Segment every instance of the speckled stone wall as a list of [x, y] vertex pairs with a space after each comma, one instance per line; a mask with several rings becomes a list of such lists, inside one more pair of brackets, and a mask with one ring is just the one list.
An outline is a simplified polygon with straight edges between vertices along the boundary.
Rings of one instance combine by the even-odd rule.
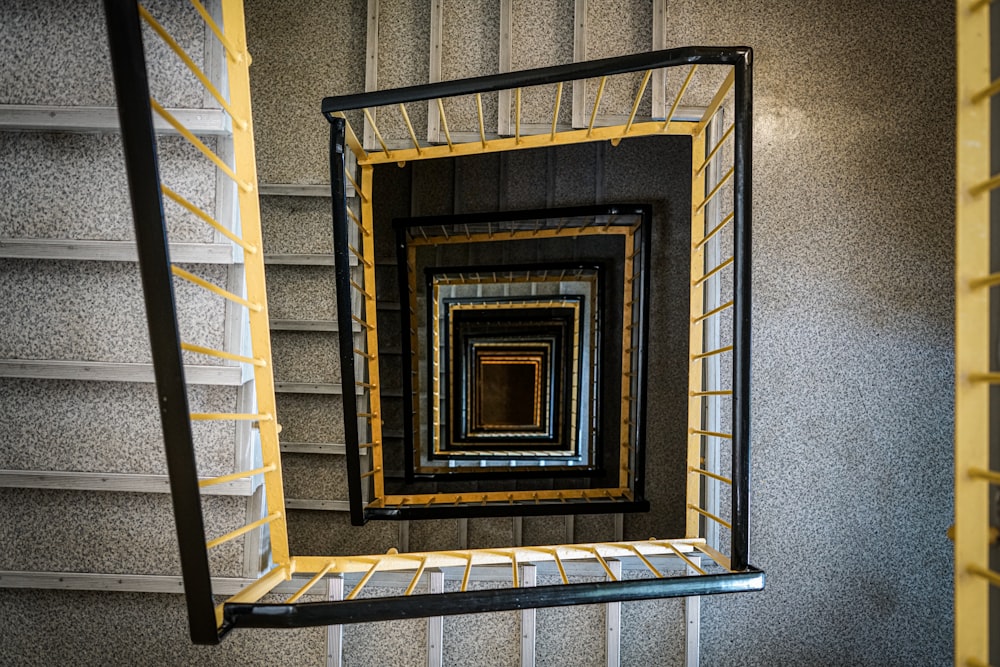
[[710, 598], [703, 601], [702, 658], [705, 665], [943, 665], [951, 662], [951, 547], [943, 536], [951, 521], [953, 164], [953, 5], [932, 0], [874, 4], [853, 0], [829, 3], [670, 0], [667, 6], [670, 44], [747, 44], [755, 48], [754, 226], [753, 561], [769, 573], [764, 593]]
[[[248, 47], [255, 61], [250, 69], [258, 175], [262, 183], [329, 183], [328, 124], [319, 111], [323, 96], [358, 92], [364, 90], [364, 73], [367, 3], [363, 0], [342, 1], [335, 3], [313, 1], [289, 3], [282, 0], [247, 0], [246, 11]], [[349, 116], [353, 127], [360, 127], [358, 115]]]
[[18, 619], [18, 623], [4, 623], [0, 629], [0, 663], [19, 666], [63, 664], [86, 665], [208, 665], [236, 667], [287, 665], [318, 667], [326, 665], [325, 643], [326, 629], [233, 631], [222, 646], [195, 646], [190, 643], [184, 598], [180, 595], [33, 590], [0, 589], [0, 605], [8, 619]]

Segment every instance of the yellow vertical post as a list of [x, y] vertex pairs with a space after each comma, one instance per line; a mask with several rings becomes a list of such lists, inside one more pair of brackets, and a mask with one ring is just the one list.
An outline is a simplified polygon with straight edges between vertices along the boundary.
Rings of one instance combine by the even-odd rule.
[[989, 273], [990, 240], [989, 235], [989, 192], [972, 195], [971, 187], [990, 178], [990, 160], [989, 99], [974, 103], [972, 96], [990, 85], [989, 8], [973, 0], [959, 0], [957, 4], [956, 251], [956, 332], [955, 425], [955, 665], [989, 664], [989, 582], [969, 572], [970, 566], [988, 567], [988, 482], [970, 477], [969, 468], [989, 468], [989, 387], [987, 383], [971, 381], [970, 375], [989, 371], [989, 287], [971, 287], [970, 282]]
[[[262, 305], [260, 310], [249, 309], [249, 323], [253, 356], [265, 360], [265, 365], [253, 367], [258, 413], [274, 416], [258, 422], [264, 466], [274, 466], [273, 470], [264, 474], [268, 512], [279, 514], [270, 524], [271, 555], [276, 565], [287, 567], [290, 563], [284, 502], [276, 412], [268, 311], [266, 297], [263, 252], [244, 253], [247, 299]], [[253, 186], [248, 190], [238, 189], [239, 216], [244, 240], [256, 248], [263, 248], [258, 192], [248, 66], [250, 59], [247, 49], [245, 23], [242, 0], [222, 0], [224, 32], [242, 58], [227, 57], [230, 104], [247, 123], [245, 128], [233, 127], [234, 167], [241, 180]]]
[[685, 537], [696, 538], [700, 536], [700, 516], [691, 506], [700, 506], [701, 476], [692, 470], [701, 468], [701, 449], [702, 437], [696, 432], [702, 430], [702, 408], [703, 396], [696, 395], [703, 390], [702, 364], [690, 360], [703, 352], [702, 326], [697, 318], [702, 314], [704, 303], [704, 281], [699, 281], [706, 269], [704, 259], [704, 245], [699, 243], [705, 233], [704, 208], [698, 208], [698, 204], [705, 196], [705, 171], [698, 173], [698, 168], [705, 154], [705, 133], [701, 132], [692, 138], [691, 252], [690, 261], [690, 273], [691, 279], [689, 331], [689, 381], [687, 449], [686, 500], [686, 522]]
[[631, 472], [629, 452], [632, 444], [631, 387], [632, 382], [631, 353], [633, 341], [639, 339], [633, 332], [639, 325], [633, 323], [633, 311], [631, 306], [633, 299], [634, 258], [636, 251], [636, 237], [634, 232], [630, 231], [625, 235], [625, 246], [623, 274], [624, 279], [623, 312], [621, 409], [621, 431], [619, 439], [620, 445], [619, 487], [623, 489], [629, 488]]
[[[374, 494], [373, 500], [381, 499], [384, 495], [383, 438], [382, 432], [381, 385], [379, 371], [379, 362], [377, 328], [377, 309], [375, 300], [365, 296], [366, 321], [370, 326], [366, 328], [369, 380], [372, 385], [370, 389], [370, 413], [374, 415], [370, 420], [372, 445], [370, 454], [371, 470], [377, 471], [373, 478]], [[373, 192], [373, 165], [362, 165], [361, 170], [361, 216], [362, 226], [367, 232], [363, 250], [365, 259], [364, 268], [364, 281], [365, 289], [375, 293], [375, 271], [374, 222], [372, 202]]]

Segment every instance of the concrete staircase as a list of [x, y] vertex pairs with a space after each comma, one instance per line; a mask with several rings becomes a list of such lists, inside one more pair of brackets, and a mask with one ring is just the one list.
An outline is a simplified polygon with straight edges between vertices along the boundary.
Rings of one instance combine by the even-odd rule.
[[[219, 648], [193, 647], [188, 643], [148, 343], [101, 10], [98, 2], [72, 5], [46, 2], [0, 7], [0, 47], [8, 66], [0, 77], [0, 305], [0, 504], [9, 509], [0, 533], [0, 605], [21, 622], [0, 629], [0, 644], [15, 663], [42, 662], [204, 664], [346, 664], [684, 664], [684, 601], [663, 601], [494, 614], [286, 632], [236, 632]], [[273, 353], [292, 553], [321, 555], [578, 542], [681, 534], [682, 452], [651, 448], [647, 457], [654, 513], [617, 519], [610, 515], [370, 524], [351, 528], [347, 513], [328, 184], [326, 122], [318, 112], [322, 96], [477, 75], [645, 50], [663, 38], [660, 3], [588, 0], [580, 17], [563, 2], [401, 2], [290, 3], [250, 0], [247, 10]], [[656, 215], [654, 245], [663, 268], [653, 310], [651, 372], [665, 381], [650, 387], [651, 402], [681, 406], [687, 344], [684, 311], [666, 307], [687, 298], [665, 279], [686, 274], [682, 253], [688, 202], [669, 193], [690, 191], [684, 145], [677, 144], [678, 160], [646, 164], [638, 142], [613, 148], [597, 144], [387, 168], [378, 174], [380, 223], [399, 216], [629, 201], [652, 201]], [[176, 59], [148, 30], [145, 36], [154, 97], [201, 128], [198, 135], [222, 155], [229, 149], [225, 117]], [[164, 130], [158, 142], [163, 181], [232, 226], [231, 185], [182, 139]], [[173, 255], [184, 267], [221, 286], [236, 286], [241, 270], [230, 243], [170, 202], [166, 203]], [[202, 290], [177, 281], [180, 324], [185, 341], [238, 352], [247, 333], [237, 311]], [[243, 412], [253, 389], [238, 366], [188, 354], [191, 411]], [[229, 421], [194, 424], [200, 475], [218, 475], [253, 467], [252, 432]], [[144, 4], [217, 77], [223, 56], [192, 8], [163, 0]], [[260, 516], [260, 493], [252, 484], [221, 485], [203, 502], [208, 533], [222, 534]], [[212, 550], [212, 568], [222, 593], [257, 575], [263, 563], [253, 539]], [[681, 442], [685, 415], [665, 411], [650, 426], [651, 443]], [[380, 311], [382, 355], [399, 354], [399, 313]], [[601, 108], [609, 117], [628, 113], [632, 94], [608, 89]], [[550, 101], [525, 93], [525, 122], [546, 123]], [[491, 135], [505, 131], [500, 96], [483, 97]], [[434, 111], [411, 109], [410, 118], [424, 137], [439, 138]], [[474, 111], [447, 109], [453, 132], [477, 132]], [[378, 119], [389, 143], [409, 140], [404, 124]], [[384, 248], [376, 271], [395, 286], [392, 248]], [[388, 576], [364, 592], [372, 596], [401, 588]], [[403, 407], [390, 385], [386, 399], [388, 419]], [[486, 589], [510, 573], [499, 572], [471, 582]], [[429, 585], [455, 591], [458, 582], [438, 576]], [[566, 104], [559, 124], [574, 124], [575, 107]], [[580, 571], [572, 579], [585, 582], [604, 573]], [[556, 573], [539, 571], [536, 584], [545, 585]], [[388, 431], [387, 446], [400, 442], [401, 431]], [[581, 86], [581, 106], [595, 94]]]

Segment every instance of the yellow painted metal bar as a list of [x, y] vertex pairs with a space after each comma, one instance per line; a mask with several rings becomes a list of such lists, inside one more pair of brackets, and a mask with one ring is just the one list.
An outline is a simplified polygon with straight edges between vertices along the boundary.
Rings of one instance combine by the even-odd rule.
[[460, 589], [461, 593], [466, 591], [472, 568], [473, 564], [473, 554], [469, 553], [467, 556], [467, 563], [465, 568], [461, 585]]
[[[666, 133], [680, 103], [682, 98], [691, 82], [699, 65], [694, 64], [689, 71], [681, 87], [678, 92], [666, 117], [662, 124], [661, 131]], [[701, 192], [697, 194], [701, 197]], [[700, 150], [698, 154], [702, 154]]]
[[707, 575], [706, 571], [696, 564], [687, 556], [673, 545], [668, 543], [668, 546], [682, 559], [693, 569], [697, 572], [702, 575]]
[[732, 484], [732, 480], [728, 478], [710, 471], [695, 467], [690, 470], [700, 475], [707, 476], [720, 481], [727, 484]]
[[381, 467], [375, 467], [367, 472], [361, 475], [361, 478], [367, 478], [372, 477], [376, 475], [382, 471]]
[[273, 420], [273, 415], [262, 413], [190, 413], [190, 419], [194, 421], [228, 420], [239, 421], [252, 421], [265, 422]]
[[625, 126], [620, 136], [621, 137], [625, 137], [629, 132], [632, 126], [644, 93], [647, 87], [652, 74], [652, 70], [647, 70], [644, 75], [637, 93], [635, 97], [631, 111]]
[[725, 439], [732, 439], [732, 435], [726, 433], [696, 429], [695, 429], [690, 432], [694, 435], [710, 437], [715, 437]]
[[694, 248], [701, 248], [710, 240], [715, 236], [730, 222], [734, 219], [734, 212], [731, 212], [723, 218], [722, 221], [706, 234], [695, 244]]
[[266, 365], [265, 360], [258, 358], [253, 358], [235, 354], [216, 349], [183, 342], [181, 342], [181, 349], [190, 352], [257, 366], [261, 366]]
[[[555, 562], [556, 551], [563, 562], [570, 560], [579, 561], [594, 560], [591, 548], [600, 548], [602, 556], [606, 558], [632, 557], [634, 553], [631, 547], [635, 547], [647, 557], [673, 554], [669, 544], [686, 553], [704, 547], [705, 539], [691, 539], [651, 540], [617, 543], [594, 543], [537, 547], [512, 547], [488, 549], [432, 552], [388, 553], [372, 555], [336, 557], [332, 573], [363, 573], [369, 570], [373, 562], [379, 561], [379, 572], [394, 571], [413, 572], [417, 563], [427, 557], [427, 568], [469, 568], [469, 558], [473, 559], [473, 566], [509, 566], [512, 552], [519, 564], [549, 562]], [[327, 566], [332, 557], [295, 557], [295, 571], [301, 573], [315, 573]]]
[[544, 490], [534, 491], [501, 491], [482, 493], [476, 495], [445, 493], [406, 495], [386, 495], [383, 502], [387, 505], [400, 504], [405, 497], [412, 504], [482, 504], [484, 497], [487, 502], [501, 502], [507, 505], [510, 501], [559, 500], [560, 493], [567, 499], [600, 499], [609, 498], [616, 501], [619, 496], [624, 496], [625, 488], [597, 488], [593, 489]]
[[970, 188], [970, 192], [974, 195], [979, 195], [995, 188], [1000, 187], [1000, 174], [999, 174], [977, 183]]
[[975, 12], [991, 4], [992, 4], [993, 0], [975, 0], [969, 9], [970, 12]]
[[376, 355], [368, 353], [358, 348], [354, 348], [354, 353], [359, 355], [367, 359], [375, 359]]
[[358, 138], [346, 116], [343, 112], [335, 112], [331, 115], [345, 119], [345, 140], [348, 146], [357, 159], [359, 163], [367, 159], [370, 154], [364, 148], [361, 142]]
[[[452, 244], [474, 243], [523, 239], [539, 239], [560, 237], [600, 235], [622, 235], [627, 236], [631, 233], [628, 227], [593, 227], [581, 228], [568, 226], [555, 229], [496, 231], [481, 233], [472, 233], [467, 236], [462, 236], [418, 238], [412, 239], [408, 245], [413, 246], [422, 246]], [[631, 254], [628, 259], [634, 258], [635, 254]]]
[[975, 479], [987, 480], [990, 484], [1000, 484], [1000, 472], [981, 468], [973, 467], [968, 470], [969, 476]]
[[[632, 331], [629, 329], [629, 335], [622, 335], [621, 378], [621, 401], [620, 412], [622, 437], [619, 448], [619, 484], [622, 488], [629, 486], [630, 479], [629, 456], [629, 447], [633, 440], [633, 434], [630, 428], [630, 401], [632, 386]], [[638, 252], [628, 253], [629, 248], [636, 248], [636, 237], [630, 227], [626, 239], [625, 248], [626, 252], [622, 274], [629, 277], [634, 278], [635, 273], [634, 258]], [[632, 323], [633, 319], [632, 306], [630, 298], [633, 287], [629, 282], [624, 285], [622, 322]]]
[[693, 323], [699, 323], [734, 306], [734, 301], [731, 300], [693, 319]]
[[717, 153], [732, 134], [735, 128], [735, 123], [730, 125], [716, 144], [706, 157], [703, 163], [697, 168], [696, 173], [701, 173], [710, 164]]
[[454, 151], [454, 148], [447, 121], [442, 98], [437, 98], [437, 102], [442, 129], [445, 135], [446, 141], [450, 151]]
[[374, 300], [375, 296], [366, 291], [362, 286], [352, 279], [350, 283], [353, 288], [357, 290], [366, 297], [366, 300]]
[[974, 11], [982, 6], [970, 0], [958, 0], [956, 26], [957, 100], [956, 127], [955, 365], [954, 546], [954, 630], [955, 664], [967, 664], [973, 659], [987, 664], [990, 655], [989, 582], [974, 571], [989, 567], [990, 487], [969, 475], [968, 470], [990, 468], [989, 445], [990, 427], [989, 384], [971, 380], [969, 376], [990, 371], [990, 291], [971, 287], [972, 282], [990, 273], [990, 200], [976, 184], [990, 183], [991, 152], [990, 103], [973, 103], [972, 96], [990, 84], [990, 11]]
[[252, 312], [260, 312], [263, 308], [262, 304], [250, 301], [230, 292], [179, 267], [173, 265], [171, 267], [173, 275], [192, 283], [216, 294], [233, 302], [248, 308]]
[[365, 574], [359, 581], [358, 583], [346, 597], [345, 600], [352, 600], [358, 595], [374, 574], [379, 566], [381, 561], [376, 560]]
[[565, 585], [569, 583], [568, 577], [565, 570], [561, 559], [558, 553], [558, 549], [552, 549], [551, 551], [559, 572], [562, 580]]
[[563, 90], [563, 82], [558, 82], [556, 90], [556, 94], [551, 129], [550, 142], [556, 142], [556, 137], [557, 125], [561, 103], [561, 101]]
[[700, 210], [704, 208], [718, 193], [732, 177], [734, 173], [734, 167], [731, 167], [723, 177], [718, 182], [704, 199], [698, 204], [697, 209]]
[[352, 246], [348, 246], [349, 249], [355, 256], [363, 265], [368, 266], [369, 264], [368, 260], [367, 260], [362, 253]]
[[613, 581], [618, 581], [618, 579], [612, 571], [605, 560], [599, 552], [595, 546], [594, 548], [589, 549], [605, 571], [610, 579]]
[[224, 603], [248, 603], [256, 602], [282, 582], [291, 579], [291, 568], [284, 566], [277, 566], [229, 598], [223, 603], [216, 605], [215, 609], [217, 626], [221, 627], [223, 621]]
[[720, 552], [704, 543], [700, 544], [694, 545], [696, 549], [704, 553], [726, 570], [732, 572], [731, 563], [731, 559]]
[[1000, 79], [997, 79], [984, 89], [974, 94], [970, 100], [974, 103], [978, 103], [997, 94], [1000, 90]]
[[154, 99], [150, 98], [153, 109], [190, 143], [230, 178], [235, 182], [241, 191], [249, 192], [253, 190], [254, 185], [240, 178], [234, 170], [221, 158], [181, 123], [176, 118]]
[[[370, 439], [373, 445], [370, 451], [370, 464], [374, 470], [381, 471], [374, 476], [373, 484], [374, 500], [384, 497], [383, 455], [382, 419], [372, 419], [370, 423]], [[374, 297], [365, 301], [365, 320], [372, 326], [365, 333], [368, 353], [372, 356], [367, 361], [368, 379], [380, 378], [377, 325], [377, 305]], [[362, 191], [366, 196], [361, 203], [361, 217], [363, 229], [367, 230], [370, 237], [373, 233], [374, 225], [373, 205], [374, 169], [370, 164], [361, 167], [361, 181]], [[365, 243], [363, 247], [364, 254], [368, 262], [363, 266], [364, 285], [375, 285], [375, 251], [373, 243]], [[372, 413], [381, 415], [381, 389], [377, 386], [370, 389], [369, 396], [369, 406]]]
[[711, 270], [703, 275], [695, 281], [695, 286], [698, 286], [702, 284], [714, 275], [721, 271], [734, 262], [734, 257], [729, 257]]
[[205, 222], [213, 228], [238, 245], [247, 252], [252, 254], [257, 252], [257, 248], [242, 239], [206, 213], [186, 199], [165, 185], [161, 183], [161, 190], [163, 194]]
[[634, 545], [627, 545], [627, 548], [634, 553], [647, 568], [658, 578], [662, 578], [663, 574], [655, 567], [652, 564]]
[[[484, 117], [481, 93], [476, 93], [475, 100], [477, 109], [479, 130], [481, 142], [484, 149], [486, 148], [487, 144], [485, 134]], [[518, 143], [516, 140], [515, 145]]]
[[697, 361], [705, 358], [722, 354], [728, 352], [732, 351], [735, 347], [732, 345], [730, 345], [697, 354], [692, 356], [692, 361]]
[[515, 97], [516, 101], [515, 108], [515, 143], [520, 143], [521, 108], [522, 103], [521, 100], [521, 88], [517, 88], [515, 92]]
[[274, 464], [253, 469], [210, 478], [199, 481], [199, 487], [203, 488], [215, 485], [226, 483], [272, 471], [274, 468]]
[[989, 275], [971, 280], [969, 284], [971, 288], [977, 288], [993, 286], [1000, 284], [1000, 273], [993, 273]]
[[404, 104], [400, 103], [399, 108], [406, 127], [411, 138], [411, 140], [418, 155], [421, 155], [422, 151], [416, 136], [414, 129], [407, 112]]
[[712, 390], [710, 391], [705, 391], [691, 392], [690, 395], [699, 397], [708, 396], [731, 396], [733, 392], [730, 390]]
[[[252, 355], [268, 362], [263, 366], [253, 366], [256, 410], [269, 418], [258, 420], [262, 466], [274, 465], [275, 469], [263, 475], [267, 510], [278, 515], [269, 526], [270, 543], [272, 560], [279, 565], [290, 565], [286, 520], [283, 513], [285, 505], [278, 435], [277, 409], [275, 397], [263, 251], [245, 257], [245, 281], [247, 298], [260, 306], [249, 311], [249, 327]], [[244, 239], [255, 247], [263, 248], [260, 208], [257, 192], [257, 173], [251, 105], [249, 67], [249, 55], [240, 62], [227, 59], [230, 102], [233, 106], [250, 123], [245, 130], [235, 129], [232, 137], [235, 171], [250, 186], [237, 191], [240, 220]], [[248, 53], [242, 0], [222, 0], [222, 14], [227, 36], [240, 53]]]
[[427, 562], [427, 558], [425, 555], [421, 560], [417, 570], [413, 578], [404, 593], [404, 596], [410, 596], [417, 585], [421, 576], [425, 569]]
[[695, 130], [696, 133], [701, 133], [705, 128], [722, 104], [732, 88], [735, 80], [735, 68], [731, 68], [728, 75], [721, 85], [716, 94], [705, 110], [702, 117]]
[[[689, 327], [689, 355], [694, 356], [704, 351], [703, 327], [696, 326], [694, 320], [701, 315], [705, 303], [703, 281], [696, 279], [705, 271], [705, 257], [704, 246], [695, 242], [704, 235], [705, 223], [705, 211], [696, 209], [694, 203], [704, 196], [706, 178], [704, 172], [698, 173], [696, 166], [705, 151], [705, 137], [703, 133], [694, 136], [692, 142], [692, 189], [690, 219], [692, 246], [689, 271], [692, 280], [689, 305], [691, 323]], [[702, 444], [700, 438], [689, 436], [687, 440], [687, 460], [688, 470], [685, 489], [686, 502], [688, 506], [700, 503], [702, 478], [690, 469], [700, 467], [702, 459]], [[701, 398], [705, 391], [703, 372], [689, 372], [688, 385], [689, 396], [687, 421], [689, 433], [702, 428], [703, 424], [703, 404]], [[695, 538], [700, 536], [700, 520], [697, 513], [688, 510], [685, 514], [685, 538]], [[674, 104], [675, 109], [694, 72], [694, 64]]]
[[[226, 35], [210, 14], [199, 0], [189, 0], [195, 8], [203, 20], [223, 46], [232, 60], [237, 64], [243, 64], [245, 59], [249, 61], [249, 56], [246, 52], [245, 48], [241, 49], [238, 45], [233, 43]], [[249, 62], [245, 63], [248, 67]]]
[[607, 81], [607, 76], [602, 76], [599, 82], [598, 89], [595, 96], [595, 100], [588, 126], [587, 136], [588, 138], [592, 135], [599, 107]]
[[360, 191], [360, 187], [352, 176], [349, 170], [345, 168], [344, 172], [347, 179], [350, 183], [357, 194], [364, 200], [364, 197]]
[[971, 373], [967, 375], [966, 380], [972, 383], [995, 384], [1000, 383], [1000, 373], [996, 372], [990, 372], [988, 373]]
[[[351, 318], [360, 325], [366, 329], [373, 329], [372, 325], [356, 315], [352, 313]], [[355, 383], [357, 384], [361, 384], [364, 386], [370, 386], [364, 383]]]
[[347, 214], [358, 227], [362, 232], [364, 236], [371, 236], [371, 231], [364, 226], [359, 218], [350, 207], [349, 204], [345, 209]]
[[723, 519], [703, 509], [697, 505], [693, 505], [689, 504], [689, 509], [690, 509], [720, 524], [728, 529], [732, 528], [731, 524]]
[[284, 602], [287, 604], [292, 604], [298, 601], [303, 596], [331, 570], [335, 563], [332, 559], [329, 564], [324, 569], [317, 573], [304, 585]]
[[967, 567], [969, 573], [983, 578], [993, 585], [993, 586], [1000, 587], [1000, 573], [988, 568], [976, 564], [972, 564]]
[[[392, 150], [392, 157], [387, 157], [381, 152], [368, 154], [368, 158], [359, 159], [359, 164], [381, 164], [411, 161], [421, 159], [429, 159], [539, 148], [554, 145], [566, 145], [596, 141], [610, 141], [620, 136], [623, 125], [594, 127], [591, 133], [587, 128], [556, 132], [554, 139], [547, 133], [522, 135], [519, 143], [512, 136], [486, 140], [484, 134], [475, 142], [455, 143], [453, 147], [441, 145], [423, 147], [420, 156], [413, 148]], [[697, 123], [685, 121], [671, 121], [666, 131], [662, 130], [663, 123], [659, 121], [634, 123], [629, 138], [664, 134], [690, 136]]]
[[372, 115], [366, 107], [363, 111], [365, 117], [368, 121], [378, 142], [381, 146], [386, 159], [390, 160], [392, 159], [392, 155], [387, 146], [376, 124]]
[[213, 97], [230, 116], [235, 126], [242, 130], [246, 129], [247, 121], [236, 113], [229, 103], [205, 74], [177, 42], [142, 4], [138, 4], [139, 14], [153, 30], [181, 60]]
[[222, 544], [238, 537], [254, 529], [273, 522], [282, 516], [282, 512], [272, 512], [267, 516], [212, 540], [206, 542], [206, 549], [211, 549]]

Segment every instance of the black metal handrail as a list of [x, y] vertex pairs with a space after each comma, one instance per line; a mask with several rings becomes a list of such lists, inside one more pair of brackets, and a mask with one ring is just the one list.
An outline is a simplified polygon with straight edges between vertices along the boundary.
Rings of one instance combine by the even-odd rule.
[[105, 0], [104, 5], [133, 218], [162, 426], [191, 637], [197, 644], [214, 644], [219, 642], [212, 591], [200, 492], [194, 451], [163, 204], [161, 195], [156, 142], [138, 7], [135, 0]]
[[744, 66], [749, 70], [752, 58], [752, 49], [744, 46], [734, 47], [686, 47], [620, 56], [562, 65], [447, 81], [355, 94], [325, 97], [320, 110], [331, 120], [333, 113], [388, 105], [535, 86], [684, 65], [723, 65]]

